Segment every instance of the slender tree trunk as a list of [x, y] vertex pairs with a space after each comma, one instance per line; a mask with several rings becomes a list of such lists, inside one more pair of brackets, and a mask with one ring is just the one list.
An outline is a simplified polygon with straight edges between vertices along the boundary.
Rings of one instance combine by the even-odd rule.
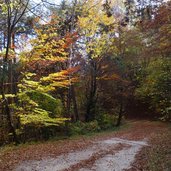
[[[116, 125], [117, 127], [120, 126], [122, 120], [123, 114], [123, 97], [121, 97], [120, 104], [120, 108], [118, 117]], [[122, 95], [121, 94], [121, 96], [122, 96]]]
[[91, 63], [91, 71], [90, 86], [90, 92], [88, 97], [87, 98], [87, 106], [86, 110], [85, 119], [87, 122], [90, 121], [94, 120], [95, 118], [95, 112], [96, 102], [96, 98], [97, 82], [97, 68], [96, 63], [92, 58]]
[[9, 77], [8, 81], [9, 85], [8, 90], [9, 94], [13, 94], [13, 77], [12, 64], [12, 60], [9, 60], [8, 63], [8, 72], [9, 70], [8, 75], [8, 79]]
[[67, 100], [67, 118], [70, 118], [71, 116], [71, 87], [70, 85], [68, 89]]
[[75, 92], [74, 85], [71, 85], [72, 98], [74, 113], [74, 120], [77, 121], [79, 120], [79, 117], [77, 104]]
[[10, 21], [7, 22], [9, 22], [8, 24], [8, 28], [7, 41], [6, 52], [5, 56], [3, 60], [3, 68], [2, 75], [1, 86], [1, 90], [2, 98], [4, 106], [5, 107], [4, 112], [7, 117], [8, 121], [8, 124], [9, 128], [13, 135], [13, 139], [17, 145], [19, 142], [17, 138], [17, 136], [12, 120], [11, 113], [9, 105], [8, 100], [5, 95], [5, 85], [4, 87], [5, 79], [5, 75], [7, 71], [7, 67], [8, 61], [9, 51], [11, 43], [11, 30], [9, 26], [10, 26]]
[[[11, 86], [12, 85], [11, 89], [11, 93], [17, 95], [17, 81], [18, 83], [17, 73], [15, 69], [13, 68], [13, 64], [15, 67], [17, 60], [16, 62], [16, 57], [15, 55], [12, 61], [11, 72], [11, 84], [12, 82]], [[15, 54], [15, 34], [13, 31], [12, 35], [12, 39], [11, 48]], [[18, 104], [18, 100], [16, 96], [15, 96], [14, 100], [15, 104]]]

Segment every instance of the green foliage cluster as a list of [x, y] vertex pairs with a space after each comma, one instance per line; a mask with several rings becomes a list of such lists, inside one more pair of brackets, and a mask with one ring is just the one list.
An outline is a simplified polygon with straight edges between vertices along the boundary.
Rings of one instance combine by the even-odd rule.
[[117, 116], [113, 114], [114, 115], [110, 115], [106, 113], [100, 113], [97, 117], [97, 119], [96, 117], [99, 127], [103, 130], [105, 130], [113, 128], [116, 124], [117, 120]]
[[136, 89], [136, 95], [144, 101], [148, 102], [152, 108], [156, 110], [156, 112], [161, 113], [162, 115], [161, 119], [164, 120], [170, 120], [171, 118], [171, 71], [171, 67], [170, 69], [171, 64], [171, 60], [166, 58], [166, 59], [159, 58], [149, 63], [148, 67], [146, 68], [145, 69], [146, 77], [142, 79], [140, 85], [138, 89]]
[[83, 122], [79, 121], [75, 123], [70, 123], [69, 126], [69, 134], [72, 135], [78, 135], [90, 133], [94, 132], [98, 132], [104, 130], [108, 130], [114, 128], [116, 124], [117, 120], [117, 116], [115, 115], [110, 115], [106, 113], [101, 112], [98, 116], [94, 121], [87, 122]]
[[99, 126], [97, 121], [95, 120], [96, 121], [86, 122], [87, 123], [79, 121], [75, 123], [70, 123], [68, 127], [69, 131], [68, 129], [70, 135], [81, 135], [94, 132], [97, 132], [101, 130], [100, 126]]
[[67, 119], [61, 116], [62, 114], [62, 105], [60, 100], [58, 99], [53, 98], [50, 94], [42, 92], [38, 89], [39, 85], [38, 82], [30, 80], [35, 74], [30, 73], [26, 73], [28, 74], [25, 74], [21, 84], [19, 86], [19, 92], [17, 95], [19, 101], [19, 105], [18, 106], [14, 106], [14, 110], [15, 109], [20, 121], [21, 127], [25, 127], [32, 126], [36, 128], [37, 127], [43, 127], [56, 126], [63, 125]]
[[46, 93], [42, 93], [38, 91], [33, 91], [35, 90], [27, 92], [27, 94], [30, 98], [32, 100], [36, 102], [40, 108], [49, 112], [51, 117], [57, 117], [62, 116], [63, 111], [62, 104], [60, 99], [56, 99], [50, 95]]
[[67, 120], [64, 118], [54, 118], [50, 117], [48, 112], [39, 108], [37, 108], [34, 110], [34, 114], [33, 112], [28, 114], [21, 113], [18, 115], [20, 119], [20, 122], [22, 126], [26, 126], [31, 125], [36, 127], [53, 126], [51, 125], [58, 126], [60, 125], [65, 123], [63, 122]]

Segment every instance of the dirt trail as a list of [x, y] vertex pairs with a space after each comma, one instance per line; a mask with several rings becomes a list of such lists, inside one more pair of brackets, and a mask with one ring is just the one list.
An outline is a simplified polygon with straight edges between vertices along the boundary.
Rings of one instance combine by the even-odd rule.
[[[104, 140], [102, 141], [94, 142], [93, 146], [89, 147], [86, 149], [79, 151], [71, 152], [67, 154], [58, 156], [59, 157], [55, 158], [44, 159], [40, 161], [31, 161], [22, 163], [22, 164], [15, 169], [15, 171], [47, 171], [58, 171], [67, 170], [76, 165], [77, 165], [82, 162], [87, 161], [93, 156], [98, 153], [100, 153], [99, 158], [100, 159], [95, 160], [93, 165], [88, 166], [88, 168], [84, 167], [77, 170], [84, 171], [94, 170], [99, 171], [105, 171], [103, 170], [111, 171], [115, 170], [118, 171], [122, 171], [123, 169], [127, 169], [131, 167], [131, 164], [134, 160], [136, 153], [142, 148], [140, 147], [144, 146], [148, 144], [144, 141], [132, 141], [116, 138], [112, 138], [110, 139]], [[123, 147], [119, 149], [117, 147]], [[110, 153], [112, 152], [113, 154]]]
[[133, 163], [135, 163], [137, 159], [137, 156], [143, 147], [151, 146], [150, 141], [153, 136], [168, 131], [167, 125], [162, 123], [157, 122], [143, 121], [131, 121], [127, 127], [118, 131], [111, 132], [100, 134], [90, 137], [81, 137], [77, 139], [56, 141], [26, 146], [21, 146], [14, 149], [8, 150], [2, 153], [0, 152], [0, 171], [41, 171], [121, 171], [125, 170], [132, 169]]

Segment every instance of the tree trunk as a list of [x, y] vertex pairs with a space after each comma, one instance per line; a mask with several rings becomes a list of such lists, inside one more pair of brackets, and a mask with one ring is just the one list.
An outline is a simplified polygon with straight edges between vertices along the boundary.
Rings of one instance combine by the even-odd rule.
[[87, 98], [87, 105], [85, 117], [86, 122], [91, 121], [95, 119], [95, 112], [96, 102], [96, 98], [97, 82], [97, 68], [96, 63], [92, 58], [91, 61], [91, 76], [90, 80], [91, 78], [90, 83], [90, 92]]
[[119, 114], [116, 125], [117, 127], [120, 126], [122, 120], [123, 112], [123, 98], [121, 96], [120, 107]]
[[67, 112], [66, 116], [67, 118], [71, 118], [71, 86], [69, 86], [68, 90], [67, 99], [67, 103], [66, 108]]
[[74, 85], [71, 85], [71, 89], [72, 99], [74, 111], [74, 121], [78, 121], [79, 119], [78, 109], [77, 104], [75, 92]]
[[[10, 133], [11, 131], [13, 135], [13, 139], [16, 144], [20, 143], [19, 142], [17, 138], [17, 135], [13, 124], [12, 121], [11, 113], [10, 108], [8, 102], [8, 100], [5, 95], [5, 89], [4, 85], [5, 81], [5, 75], [7, 71], [7, 67], [8, 61], [9, 51], [11, 44], [11, 34], [10, 23], [8, 23], [8, 28], [7, 43], [6, 52], [5, 56], [3, 60], [3, 68], [2, 72], [1, 87], [1, 91], [3, 103], [5, 107], [5, 108], [4, 112], [7, 117], [8, 121], [8, 125], [10, 130]], [[8, 22], [10, 22], [9, 20]]]

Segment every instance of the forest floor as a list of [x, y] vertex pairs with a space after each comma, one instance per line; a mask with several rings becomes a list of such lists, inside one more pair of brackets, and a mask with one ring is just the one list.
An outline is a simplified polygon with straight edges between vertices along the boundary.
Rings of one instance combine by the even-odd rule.
[[125, 170], [130, 171], [171, 171], [171, 125], [168, 123], [140, 120], [141, 121], [132, 120], [118, 130], [114, 131], [99, 133], [89, 136], [81, 136], [69, 139], [32, 144], [22, 145], [15, 147], [5, 147], [0, 149], [0, 171], [11, 171], [9, 170], [18, 171], [78, 171], [121, 171]]

